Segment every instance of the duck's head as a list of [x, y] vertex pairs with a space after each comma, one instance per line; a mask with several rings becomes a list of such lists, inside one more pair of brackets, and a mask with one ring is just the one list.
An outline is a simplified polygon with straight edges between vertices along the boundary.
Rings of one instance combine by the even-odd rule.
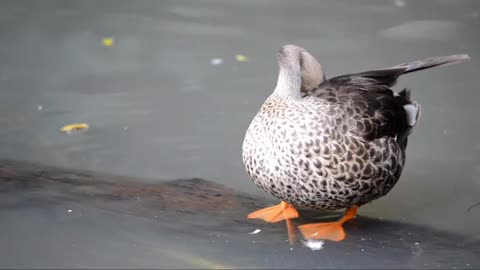
[[274, 93], [285, 97], [300, 98], [302, 92], [308, 92], [316, 87], [325, 80], [323, 69], [319, 62], [308, 52], [302, 47], [295, 45], [285, 45], [278, 50], [277, 57], [279, 68], [279, 75], [276, 87]]

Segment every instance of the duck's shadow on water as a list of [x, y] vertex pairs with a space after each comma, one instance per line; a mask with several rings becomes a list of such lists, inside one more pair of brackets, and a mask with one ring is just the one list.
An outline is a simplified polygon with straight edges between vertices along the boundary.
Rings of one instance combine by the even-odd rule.
[[[66, 217], [81, 209], [83, 214], [67, 228], [71, 235], [98, 234], [99, 243], [86, 242], [75, 249], [76, 255], [83, 260], [96, 261], [98, 267], [115, 267], [121, 262], [123, 267], [158, 267], [158, 255], [146, 252], [118, 251], [110, 253], [107, 248], [102, 254], [90, 254], [91, 245], [105, 245], [109, 241], [119, 246], [133, 241], [151, 250], [153, 246], [163, 245], [160, 249], [164, 249], [166, 242], [169, 251], [164, 260], [172, 260], [170, 266], [207, 268], [213, 266], [198, 258], [183, 264], [174, 263], [172, 258], [185, 261], [186, 251], [222, 262], [221, 266], [276, 268], [417, 268], [432, 267], [451, 268], [480, 267], [480, 244], [478, 240], [407, 223], [402, 223], [359, 216], [344, 225], [348, 237], [342, 242], [325, 242], [320, 250], [314, 252], [306, 246], [298, 232], [299, 241], [289, 246], [285, 222], [270, 224], [261, 221], [245, 219], [248, 213], [274, 203], [244, 194], [206, 180], [198, 179], [173, 180], [151, 184], [125, 177], [103, 176], [18, 162], [2, 161], [0, 165], [0, 213], [9, 218], [0, 223], [0, 229], [15, 228], [17, 214], [29, 208], [31, 218], [25, 228], [17, 230], [18, 238], [36, 229], [41, 220], [47, 220], [51, 226], [59, 226], [57, 230], [49, 230], [48, 239], [60, 238]], [[62, 260], [59, 255], [65, 247], [57, 243], [50, 248], [59, 251], [46, 254], [50, 261], [41, 263], [41, 259], [30, 256], [28, 260], [34, 265], [67, 267], [74, 265], [75, 257], [68, 261]], [[294, 221], [295, 225], [316, 222], [330, 213], [314, 211], [301, 211], [301, 218]], [[27, 254], [21, 244], [4, 250], [13, 254], [4, 266], [14, 266], [27, 259], [18, 254]], [[9, 244], [9, 238], [2, 238], [2, 242]], [[60, 207], [65, 212], [57, 212]], [[36, 239], [23, 239], [30, 242]], [[329, 216], [334, 219], [339, 216]]]

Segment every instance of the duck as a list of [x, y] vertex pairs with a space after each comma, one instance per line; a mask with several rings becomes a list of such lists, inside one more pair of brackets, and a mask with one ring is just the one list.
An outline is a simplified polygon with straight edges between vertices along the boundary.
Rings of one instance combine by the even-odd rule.
[[245, 134], [242, 146], [242, 159], [247, 174], [257, 186], [280, 200], [279, 204], [249, 213], [247, 219], [260, 219], [270, 223], [299, 218], [298, 209], [335, 210], [346, 209], [342, 217], [335, 221], [300, 225], [298, 229], [306, 239], [344, 240], [346, 236], [343, 224], [356, 216], [358, 208], [388, 194], [399, 180], [405, 164], [408, 139], [418, 122], [421, 112], [421, 105], [411, 98], [411, 89], [391, 90], [400, 76], [425, 69], [461, 63], [471, 59], [467, 54], [460, 54], [430, 58], [401, 64], [387, 68], [342, 75], [327, 79], [322, 66], [315, 57], [302, 47], [290, 44], [281, 47], [277, 53], [279, 72], [276, 86], [253, 118]]

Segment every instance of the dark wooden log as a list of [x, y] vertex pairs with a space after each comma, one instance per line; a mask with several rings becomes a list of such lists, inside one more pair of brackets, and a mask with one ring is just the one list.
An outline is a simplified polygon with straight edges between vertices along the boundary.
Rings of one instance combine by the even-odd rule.
[[[323, 250], [313, 251], [303, 245], [301, 240], [293, 246], [288, 245], [285, 223], [268, 224], [258, 221], [247, 220], [246, 216], [249, 212], [275, 202], [251, 196], [203, 179], [185, 179], [162, 181], [152, 184], [144, 180], [50, 167], [22, 162], [2, 160], [0, 166], [0, 268], [24, 267], [137, 268], [169, 268], [173, 267], [202, 268], [244, 268], [248, 267], [279, 268], [469, 268], [480, 267], [480, 242], [476, 239], [406, 223], [374, 219], [360, 216], [346, 224], [347, 238], [344, 242], [325, 242]], [[295, 223], [310, 222], [325, 213], [321, 212], [302, 212], [302, 218]], [[259, 234], [248, 234], [258, 228], [262, 230]]]

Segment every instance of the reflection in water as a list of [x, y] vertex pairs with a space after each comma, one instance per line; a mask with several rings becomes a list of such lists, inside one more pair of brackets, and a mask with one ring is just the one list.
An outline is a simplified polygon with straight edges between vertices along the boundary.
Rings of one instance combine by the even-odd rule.
[[[473, 61], [455, 68], [426, 71], [420, 76], [407, 76], [400, 81], [402, 86], [412, 88], [423, 109], [419, 127], [410, 139], [405, 170], [399, 183], [389, 195], [362, 210], [362, 215], [424, 225], [478, 238], [480, 214], [476, 207], [466, 212], [468, 207], [477, 202], [480, 190], [479, 95], [477, 78], [480, 68], [478, 60], [479, 39], [478, 30], [480, 5], [479, 1], [405, 1], [399, 5], [392, 1], [294, 1], [226, 1], [104, 1], [100, 2], [80, 1], [1, 1], [0, 90], [0, 158], [32, 161], [59, 166], [140, 177], [141, 183], [152, 183], [160, 179], [203, 177], [248, 193], [264, 195], [249, 180], [243, 170], [240, 147], [246, 127], [264, 99], [273, 90], [277, 69], [274, 57], [276, 49], [283, 44], [294, 43], [305, 47], [327, 67], [327, 76], [389, 66], [409, 60], [454, 53], [469, 53]], [[60, 264], [57, 256], [40, 256], [56, 253], [68, 258], [75, 247], [93, 247], [86, 254], [112, 259], [110, 255], [130, 266], [159, 266], [144, 258], [164, 248], [155, 237], [174, 244], [177, 235], [171, 232], [164, 233], [155, 220], [130, 219], [122, 215], [113, 215], [88, 207], [83, 219], [62, 215], [65, 207], [84, 207], [77, 203], [59, 203], [45, 209], [17, 206], [1, 216], [0, 226], [7, 220], [10, 230], [19, 232], [9, 251], [24, 250], [23, 255]], [[258, 245], [248, 245], [222, 250], [226, 243], [204, 252], [213, 257], [220, 254], [228, 261], [242, 260], [231, 254], [252, 248], [243, 260], [270, 251], [285, 255], [283, 260], [269, 261], [271, 267], [293, 266], [294, 256], [282, 253], [277, 234], [266, 229], [255, 236], [278, 244], [275, 248], [256, 239]], [[88, 132], [71, 136], [57, 132], [63, 125], [85, 121], [91, 127]], [[104, 265], [106, 259], [89, 257], [88, 263], [79, 259], [77, 267]], [[163, 256], [162, 267], [189, 267]], [[7, 198], [26, 204], [30, 197], [16, 194]], [[128, 235], [143, 244], [141, 248], [130, 248]], [[101, 40], [112, 36], [116, 42], [110, 47], [104, 47]], [[236, 62], [236, 54], [248, 56], [248, 62]], [[222, 65], [211, 65], [212, 58], [223, 58]], [[381, 232], [367, 230], [366, 240]], [[323, 257], [326, 267], [335, 266], [328, 257]], [[356, 267], [369, 258], [363, 256], [358, 264], [341, 266]], [[376, 250], [387, 262], [389, 254]], [[197, 238], [189, 245], [205, 243]], [[381, 224], [382, 232], [392, 228]], [[27, 225], [36, 223], [37, 231]], [[360, 227], [373, 225], [369, 220]], [[124, 252], [114, 252], [119, 245]], [[324, 251], [334, 247], [326, 244]], [[52, 221], [50, 213], [59, 219]]]

